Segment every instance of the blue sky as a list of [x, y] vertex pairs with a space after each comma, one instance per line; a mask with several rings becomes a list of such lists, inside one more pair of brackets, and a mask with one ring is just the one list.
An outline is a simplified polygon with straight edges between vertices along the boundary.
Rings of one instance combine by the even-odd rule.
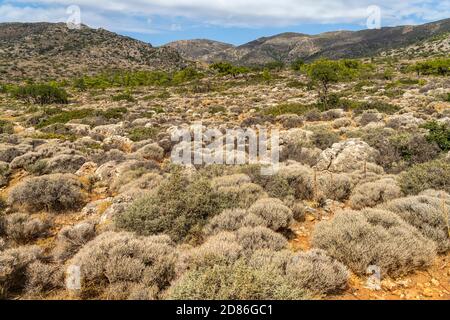
[[[450, 17], [450, 0], [377, 0], [222, 0], [62, 0], [0, 0], [0, 22], [66, 22], [69, 18], [76, 19], [80, 16], [81, 22], [95, 28], [100, 27], [158, 45], [176, 40], [187, 39], [206, 38], [236, 44], [242, 44], [263, 36], [268, 36], [288, 31], [315, 34], [327, 31], [344, 30], [358, 30], [367, 28], [367, 20], [372, 27], [375, 22], [380, 21], [381, 26], [389, 26], [409, 24], [420, 24]], [[78, 6], [73, 10], [67, 10], [71, 6]], [[77, 16], [78, 8], [81, 14]], [[380, 14], [378, 19], [378, 8]]]

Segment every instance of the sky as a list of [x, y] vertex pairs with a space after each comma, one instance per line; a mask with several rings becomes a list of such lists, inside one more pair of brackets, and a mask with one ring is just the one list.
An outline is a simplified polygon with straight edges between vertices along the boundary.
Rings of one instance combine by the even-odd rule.
[[269, 36], [284, 32], [296, 32], [314, 34], [328, 31], [347, 30], [359, 30], [389, 26], [419, 24], [450, 18], [450, 0], [282, 0], [109, 0], [0, 0], [0, 22], [80, 22], [94, 28], [102, 28], [147, 42], [157, 46], [176, 40], [189, 39], [210, 39], [240, 45], [263, 36]]

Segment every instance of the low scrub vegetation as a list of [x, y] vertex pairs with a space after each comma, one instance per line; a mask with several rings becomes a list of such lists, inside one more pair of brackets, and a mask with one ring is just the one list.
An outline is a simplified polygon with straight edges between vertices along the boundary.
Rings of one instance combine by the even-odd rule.
[[175, 172], [171, 178], [163, 182], [156, 193], [144, 197], [133, 203], [123, 215], [118, 216], [117, 221], [118, 227], [145, 235], [152, 235], [163, 233], [170, 235], [173, 240], [179, 241], [185, 238], [189, 235], [194, 236], [197, 230], [206, 223], [207, 219], [219, 213], [224, 209], [228, 207], [232, 207], [235, 203], [229, 202], [218, 193], [214, 192], [209, 181], [201, 178], [190, 181], [187, 177]]
[[314, 231], [312, 241], [313, 246], [324, 250], [330, 255], [345, 264], [357, 274], [364, 275], [370, 266], [375, 265], [381, 269], [382, 275], [397, 276], [406, 274], [416, 269], [430, 266], [436, 256], [436, 245], [430, 240], [426, 238], [415, 228], [405, 222], [398, 216], [388, 211], [369, 209], [360, 212], [348, 211], [337, 214], [332, 220], [319, 223]]
[[94, 297], [100, 297], [110, 300], [118, 300], [129, 299], [136, 300], [157, 298], [161, 291], [167, 287], [174, 276], [176, 257], [176, 250], [168, 236], [158, 236], [138, 238], [129, 233], [122, 233], [106, 232], [85, 245], [71, 260], [70, 264], [80, 266], [82, 282], [81, 291], [75, 292], [85, 298]]
[[402, 189], [405, 194], [410, 194], [414, 195], [419, 193], [428, 189], [443, 190], [450, 193], [450, 163], [445, 160], [434, 160], [426, 163], [416, 165], [401, 174], [399, 182]]
[[32, 211], [36, 211], [43, 210], [60, 212], [68, 210], [73, 210], [79, 208], [84, 202], [84, 197], [82, 184], [71, 175], [57, 174], [51, 174], [25, 180], [13, 188], [9, 195], [8, 201], [11, 206], [24, 207]]
[[450, 58], [437, 58], [419, 62], [409, 67], [409, 70], [415, 72], [419, 75], [433, 75], [446, 76], [450, 74]]

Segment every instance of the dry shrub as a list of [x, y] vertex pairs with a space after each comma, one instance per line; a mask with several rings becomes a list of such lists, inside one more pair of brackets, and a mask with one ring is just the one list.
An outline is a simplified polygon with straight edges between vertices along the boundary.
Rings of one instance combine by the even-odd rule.
[[403, 192], [407, 194], [415, 195], [428, 189], [443, 190], [450, 193], [450, 161], [440, 160], [432, 161], [417, 165], [414, 166], [407, 171], [401, 174], [399, 182]]
[[222, 232], [209, 238], [200, 246], [183, 251], [181, 251], [179, 260], [177, 266], [177, 274], [181, 274], [188, 269], [197, 269], [205, 267], [211, 267], [215, 265], [229, 265], [241, 258], [244, 250], [242, 246], [237, 241], [236, 233], [226, 232]]
[[7, 298], [9, 295], [14, 294], [21, 293], [25, 287], [26, 281], [26, 271], [28, 266], [42, 257], [42, 250], [36, 246], [27, 246], [7, 250], [0, 252], [0, 298]]
[[13, 206], [23, 206], [32, 211], [46, 210], [58, 212], [68, 210], [74, 210], [80, 207], [84, 202], [84, 195], [82, 191], [82, 185], [74, 176], [66, 174], [52, 174], [28, 179], [22, 182], [13, 188], [9, 195], [8, 202]]
[[346, 267], [341, 263], [328, 256], [325, 251], [316, 249], [296, 254], [293, 258], [292, 257], [286, 267], [286, 272], [287, 276], [295, 286], [303, 289], [315, 294], [321, 294], [337, 292], [346, 288], [348, 281], [349, 273]]
[[367, 207], [374, 207], [379, 204], [394, 199], [402, 197], [402, 192], [396, 181], [392, 178], [388, 178], [384, 178], [371, 182], [364, 183], [359, 185], [354, 189], [350, 198], [351, 205], [353, 209], [361, 209]]
[[232, 187], [237, 185], [241, 185], [246, 183], [250, 183], [252, 182], [249, 176], [244, 174], [232, 174], [234, 175], [229, 175], [225, 176], [217, 177], [212, 180], [212, 187], [216, 189], [218, 189], [226, 187]]
[[340, 141], [340, 136], [336, 133], [330, 130], [326, 127], [322, 127], [320, 126], [316, 128], [314, 128], [314, 134], [312, 138], [312, 142], [313, 142], [315, 146], [322, 150], [325, 150], [329, 148], [334, 144]]
[[64, 284], [64, 270], [61, 265], [53, 264], [46, 264], [40, 261], [36, 261], [28, 265], [26, 272], [27, 273], [26, 292], [33, 295], [45, 293], [55, 289], [63, 288]]
[[275, 232], [265, 227], [258, 227], [252, 228], [248, 227], [244, 227], [236, 231], [237, 238], [237, 242], [246, 250], [250, 252], [261, 249], [265, 249], [280, 250], [286, 248], [288, 243], [286, 239], [282, 235]]
[[85, 244], [91, 240], [95, 237], [95, 224], [88, 222], [82, 222], [72, 226], [67, 226], [61, 229], [57, 236], [56, 241], [56, 245], [52, 253], [55, 259], [59, 261], [64, 261], [70, 258]]
[[264, 198], [257, 201], [250, 207], [248, 211], [249, 213], [261, 218], [264, 222], [265, 226], [275, 231], [276, 231], [282, 228], [287, 228], [291, 223], [293, 219], [293, 215], [292, 210], [285, 206], [281, 200], [274, 198]]
[[310, 199], [313, 197], [314, 189], [314, 182], [313, 180], [314, 174], [313, 170], [296, 162], [292, 161], [290, 165], [281, 166], [278, 172], [274, 175], [267, 176], [261, 175], [261, 167], [257, 165], [251, 165], [245, 166], [241, 169], [251, 177], [252, 181], [263, 187], [267, 194], [271, 197], [282, 199], [289, 197], [294, 197], [298, 199]]
[[280, 122], [282, 125], [284, 127], [288, 129], [293, 128], [300, 127], [302, 126], [304, 121], [303, 118], [298, 115], [294, 114], [284, 114], [276, 117], [276, 121]]
[[213, 179], [211, 185], [214, 191], [218, 193], [224, 199], [230, 203], [234, 203], [234, 207], [243, 208], [248, 208], [252, 204], [258, 199], [266, 195], [263, 190], [259, 185], [251, 183], [250, 177], [244, 174], [236, 174], [232, 175], [219, 177]]
[[[213, 260], [220, 255], [213, 249], [220, 250], [220, 247], [210, 248], [207, 255], [202, 255], [202, 264], [192, 264], [195, 266], [182, 275], [168, 291], [168, 298], [174, 299], [301, 299], [310, 297], [314, 295], [337, 291], [347, 286], [348, 270], [340, 263], [330, 258], [321, 249], [295, 255], [288, 250], [259, 249], [250, 254], [239, 255], [235, 249], [233, 256], [227, 255], [227, 260]], [[233, 242], [231, 234], [227, 233], [220, 236]], [[208, 257], [214, 259], [209, 262]]]
[[278, 300], [296, 300], [308, 298], [306, 293], [302, 290], [294, 285], [285, 277], [276, 272], [271, 272], [267, 270], [250, 267], [245, 261], [240, 260], [230, 265], [216, 265], [204, 268], [191, 270], [186, 273], [171, 286], [167, 294], [167, 299], [182, 300]]
[[[437, 246], [438, 252], [443, 253], [447, 252], [450, 248], [450, 243], [449, 228], [450, 222], [448, 213], [450, 208], [450, 200], [449, 195], [442, 192], [435, 192], [434, 196], [422, 195], [396, 199], [385, 204], [381, 207], [396, 213], [405, 221], [415, 227], [426, 237], [434, 241]], [[428, 191], [424, 194], [433, 194], [433, 191]]]
[[[135, 285], [144, 285], [149, 294], [155, 290], [159, 292], [168, 286], [175, 273], [176, 252], [172, 242], [168, 236], [137, 237], [131, 233], [123, 232], [118, 233], [112, 232], [107, 232], [100, 235], [83, 247], [70, 261], [70, 265], [79, 266], [81, 271], [82, 287], [79, 293], [83, 297], [108, 297], [111, 290], [110, 286], [122, 283], [134, 284], [129, 289], [135, 289]], [[120, 298], [136, 293], [132, 290], [127, 292], [122, 292]]]
[[301, 222], [305, 220], [307, 211], [308, 209], [302, 202], [298, 202], [292, 205], [292, 207], [293, 217], [296, 221]]
[[126, 192], [128, 190], [136, 188], [143, 189], [153, 189], [159, 186], [163, 178], [158, 174], [153, 172], [149, 172], [144, 168], [138, 168], [140, 169], [126, 171], [122, 172], [113, 182], [109, 188], [120, 193]]
[[313, 247], [323, 249], [331, 256], [345, 264], [357, 274], [364, 275], [370, 265], [377, 265], [381, 270], [383, 275], [397, 276], [405, 274], [419, 268], [426, 267], [432, 264], [436, 253], [436, 247], [434, 243], [425, 237], [416, 229], [402, 220], [399, 216], [391, 212], [372, 209], [366, 209], [360, 212], [356, 211], [345, 211], [338, 214], [331, 220], [320, 222], [316, 227], [313, 233], [312, 240]]
[[274, 251], [265, 249], [255, 251], [249, 260], [249, 265], [256, 268], [278, 273], [288, 278], [290, 282], [298, 288], [315, 295], [320, 294], [333, 293], [346, 288], [348, 280], [349, 273], [346, 267], [341, 263], [326, 255], [325, 251], [316, 249], [305, 252], [297, 253], [293, 253], [289, 250]]
[[308, 167], [300, 165], [295, 164], [290, 166], [280, 168], [278, 175], [285, 180], [286, 180], [289, 186], [293, 191], [295, 198], [303, 200], [306, 199], [311, 199], [314, 195], [314, 183], [313, 179], [314, 175], [313, 170]]
[[240, 185], [227, 187], [218, 188], [215, 192], [220, 195], [220, 196], [226, 204], [226, 207], [247, 208], [253, 204], [257, 200], [262, 197], [266, 196], [266, 194], [261, 186], [253, 183], [245, 183]]
[[213, 235], [218, 233], [222, 231], [235, 231], [243, 227], [248, 227], [265, 226], [265, 221], [261, 218], [252, 214], [249, 214], [246, 210], [242, 209], [227, 209], [218, 215], [209, 220], [208, 224], [204, 227], [203, 232], [207, 235]]
[[45, 236], [48, 229], [50, 225], [48, 221], [42, 220], [38, 218], [33, 218], [29, 215], [25, 213], [15, 213], [5, 217], [4, 222], [4, 232], [7, 237], [12, 240], [18, 243], [25, 243], [34, 239]]
[[320, 195], [328, 199], [332, 199], [338, 201], [344, 201], [348, 199], [352, 191], [353, 186], [353, 182], [351, 178], [346, 174], [336, 174], [329, 172], [331, 173], [322, 173], [317, 175], [317, 184], [318, 192], [320, 192]]

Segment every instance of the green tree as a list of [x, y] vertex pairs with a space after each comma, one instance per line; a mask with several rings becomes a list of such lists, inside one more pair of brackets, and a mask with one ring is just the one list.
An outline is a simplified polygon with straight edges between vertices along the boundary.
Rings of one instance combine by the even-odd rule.
[[342, 80], [349, 79], [353, 77], [358, 67], [352, 63], [345, 61], [334, 61], [325, 59], [321, 59], [316, 61], [308, 66], [307, 69], [308, 76], [309, 76], [316, 87], [318, 91], [320, 103], [321, 103], [326, 107], [328, 103], [329, 90], [331, 84], [336, 83]]
[[305, 64], [304, 60], [300, 59], [296, 59], [291, 65], [291, 69], [295, 71], [301, 71], [302, 69], [305, 65]]

